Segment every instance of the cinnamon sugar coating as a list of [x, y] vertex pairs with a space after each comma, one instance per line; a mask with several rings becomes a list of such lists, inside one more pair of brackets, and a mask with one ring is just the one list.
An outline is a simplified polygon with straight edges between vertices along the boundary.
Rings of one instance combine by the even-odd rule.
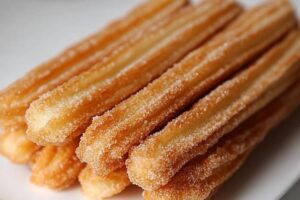
[[10, 85], [0, 92], [0, 126], [5, 129], [5, 133], [2, 137], [2, 142], [6, 142], [1, 147], [4, 156], [18, 163], [26, 163], [30, 160], [30, 156], [40, 147], [27, 139], [25, 134], [27, 127], [20, 130], [20, 126], [25, 127], [25, 112], [31, 103], [41, 95], [55, 88], [75, 76], [88, 69], [93, 65], [101, 61], [108, 54], [121, 45], [130, 38], [137, 34], [142, 30], [154, 23], [176, 12], [187, 5], [187, 0], [152, 0], [144, 3], [134, 9], [123, 18], [113, 22], [100, 31], [87, 38], [67, 49], [59, 55], [52, 59], [35, 68], [20, 79]]
[[4, 134], [3, 132], [0, 136], [0, 153], [11, 161], [18, 164], [26, 164], [30, 161], [32, 154], [33, 154], [40, 149], [40, 147], [34, 143], [28, 140], [25, 133], [27, 128], [26, 124], [21, 124], [17, 125], [17, 123], [15, 126], [8, 128], [8, 127], [4, 129]]
[[294, 82], [300, 70], [299, 62], [300, 56], [300, 36], [298, 31], [293, 31], [282, 41], [260, 58], [257, 62], [217, 88], [194, 105], [193, 108], [172, 121], [162, 130], [147, 138], [144, 143], [133, 149], [127, 161], [127, 166], [130, 179], [133, 183], [138, 185], [146, 190], [151, 190], [156, 189], [168, 183], [171, 178], [178, 172], [183, 165], [196, 156], [205, 154], [209, 148], [216, 144], [219, 139], [231, 131], [250, 116], [278, 96]]
[[[169, 17], [139, 34], [135, 37], [129, 40], [100, 63], [96, 65], [90, 70], [77, 76], [61, 86], [50, 92], [44, 95], [38, 100], [32, 103], [27, 113], [27, 119], [28, 127], [27, 135], [35, 142], [39, 144], [52, 144], [59, 145], [70, 141], [75, 137], [81, 134], [90, 123], [93, 116], [101, 114], [140, 89], [152, 80], [161, 74], [175, 62], [181, 58], [191, 50], [203, 42], [217, 30], [226, 24], [226, 23], [240, 12], [240, 8], [237, 7], [228, 15], [224, 19], [220, 20], [220, 13], [210, 12], [219, 0], [209, 0], [202, 3], [203, 6], [190, 6]], [[211, 26], [207, 23], [218, 18], [217, 24]]]
[[[273, 101], [261, 110], [256, 113], [238, 127], [220, 142], [206, 155], [197, 157], [191, 161], [178, 172], [171, 180], [168, 184], [156, 190], [143, 192], [146, 200], [180, 200], [189, 199], [202, 200], [207, 199], [231, 176], [222, 177], [218, 176], [220, 168], [223, 172], [226, 166], [230, 166], [230, 175], [235, 172], [244, 161], [248, 154], [264, 139], [267, 134], [291, 114], [300, 104], [300, 80], [279, 97]], [[231, 163], [238, 162], [240, 163], [237, 165]]]
[[[100, 174], [106, 174], [120, 167], [122, 167], [129, 151], [134, 145], [138, 144], [151, 133], [177, 115], [185, 108], [197, 99], [215, 87], [227, 78], [261, 52], [272, 43], [277, 40], [292, 27], [295, 26], [295, 19], [293, 13], [288, 5], [282, 6], [283, 3], [278, 2], [269, 6], [256, 8], [246, 13], [240, 17], [243, 19], [247, 16], [247, 21], [238, 19], [224, 31], [219, 34], [206, 44], [190, 54], [180, 62], [142, 90], [103, 115], [93, 119], [93, 123], [88, 128], [81, 139], [80, 145], [77, 151], [78, 157]], [[224, 0], [215, 10], [223, 13], [222, 8], [231, 4]]]
[[91, 168], [87, 167], [80, 173], [79, 180], [82, 188], [83, 194], [87, 197], [92, 200], [99, 200], [99, 199], [111, 197], [121, 192], [128, 186], [131, 184], [129, 180], [127, 174], [126, 169], [125, 167], [117, 170], [105, 176], [100, 176], [93, 172]]
[[118, 47], [134, 34], [140, 31], [154, 22], [158, 21], [187, 4], [187, 0], [180, 0], [176, 1], [172, 0], [155, 0], [151, 1], [147, 1], [133, 10], [124, 17], [110, 24], [100, 31], [70, 47], [54, 58], [46, 62], [35, 68], [23, 77], [10, 85], [0, 93], [0, 121], [1, 125], [5, 126], [14, 124], [16, 122], [25, 122], [24, 116], [27, 109], [32, 101], [37, 99], [41, 95], [51, 90], [65, 82], [74, 76], [90, 68], [95, 64], [99, 62], [110, 52]]
[[47, 146], [42, 149], [34, 155], [31, 165], [32, 173], [31, 177], [31, 181], [35, 184], [57, 190], [61, 190], [66, 189], [72, 186], [77, 183], [79, 174], [85, 165], [79, 161], [80, 160], [76, 157], [75, 150], [78, 145], [78, 141], [64, 146], [59, 147], [51, 146]]

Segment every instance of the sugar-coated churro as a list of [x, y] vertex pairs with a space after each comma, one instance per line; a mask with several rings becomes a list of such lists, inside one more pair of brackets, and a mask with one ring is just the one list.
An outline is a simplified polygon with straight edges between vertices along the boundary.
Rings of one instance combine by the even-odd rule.
[[71, 186], [77, 182], [80, 171], [84, 168], [84, 164], [80, 162], [78, 158], [76, 157], [75, 150], [79, 142], [75, 142], [62, 147], [50, 146], [45, 147], [38, 152], [36, 154], [33, 158], [31, 165], [32, 171], [31, 181], [35, 184], [57, 190], [65, 189]]
[[8, 159], [13, 162], [17, 164], [27, 164], [30, 162], [31, 158], [32, 155], [41, 148], [40, 146], [36, 144], [29, 140], [28, 139], [26, 135], [27, 126], [23, 124], [21, 125], [17, 125], [5, 128], [4, 133], [0, 135], [0, 154], [1, 154]]
[[110, 24], [101, 31], [91, 36], [66, 50], [55, 58], [39, 66], [1, 92], [0, 95], [0, 122], [1, 126], [8, 126], [13, 125], [18, 122], [24, 123], [24, 118], [25, 112], [31, 102], [36, 99], [42, 94], [52, 89], [66, 81], [72, 77], [88, 69], [93, 65], [102, 60], [105, 56], [123, 43], [132, 35], [139, 32], [147, 26], [167, 16], [187, 4], [187, 0], [150, 0], [139, 6], [123, 18]]
[[191, 110], [186, 112], [171, 122], [161, 131], [146, 139], [144, 143], [134, 149], [131, 153], [127, 162], [127, 166], [130, 179], [133, 183], [138, 185], [147, 190], [152, 190], [166, 184], [182, 166], [195, 156], [205, 154], [208, 148], [215, 144], [221, 137], [229, 132], [239, 124], [280, 94], [295, 81], [300, 71], [300, 67], [299, 63], [300, 57], [300, 35], [299, 31], [292, 31], [287, 37], [264, 55], [253, 65], [220, 86], [193, 106]]
[[44, 95], [38, 100], [32, 103], [26, 115], [28, 126], [27, 135], [35, 142], [43, 145], [52, 144], [59, 145], [70, 141], [75, 137], [81, 134], [90, 123], [93, 116], [101, 114], [143, 87], [149, 82], [161, 74], [175, 62], [179, 60], [191, 50], [200, 44], [204, 42], [218, 30], [224, 26], [241, 12], [241, 7], [232, 1], [214, 0], [206, 0], [200, 4], [188, 7], [162, 21], [128, 42], [102, 62], [96, 65], [90, 70], [81, 74], [54, 90]]
[[[137, 144], [157, 128], [161, 126], [177, 114], [181, 110], [214, 87], [225, 79], [272, 43], [280, 38], [292, 27], [297, 24], [289, 4], [284, 3], [281, 1], [277, 1], [272, 4], [266, 6], [258, 9], [254, 7], [255, 12], [251, 11], [244, 13], [247, 17], [247, 22], [239, 19], [224, 32], [220, 34], [213, 39], [208, 44], [192, 53], [152, 83], [102, 116], [94, 118], [92, 125], [87, 130], [83, 135], [77, 153], [78, 157], [85, 162], [100, 174], [105, 174], [119, 167], [123, 166], [128, 152], [133, 145]], [[246, 17], [242, 15], [242, 20]]]
[[[213, 174], [206, 179], [202, 181], [197, 181], [193, 182], [196, 177], [190, 176], [191, 170], [185, 168], [176, 175], [172, 181], [167, 185], [157, 190], [153, 191], [144, 191], [143, 195], [145, 200], [209, 200], [219, 187], [237, 171], [244, 162], [248, 154], [245, 154], [240, 156], [235, 160], [215, 170]], [[200, 170], [196, 164], [193, 165], [191, 164], [186, 167], [191, 166], [196, 170]], [[185, 178], [188, 177], [192, 179], [192, 182]], [[184, 179], [181, 182], [179, 179], [180, 177]], [[197, 173], [197, 171], [194, 172]]]
[[[102, 60], [105, 55], [117, 48], [128, 39], [156, 21], [166, 17], [187, 4], [187, 0], [181, 0], [177, 1], [171, 0], [155, 0], [148, 1], [129, 13], [125, 18], [110, 24], [103, 30], [99, 32], [66, 50], [62, 54], [46, 63], [43, 64], [30, 72], [25, 76], [11, 85], [0, 93], [0, 125], [8, 130], [14, 130], [18, 129], [19, 124], [25, 124], [25, 111], [31, 102], [36, 99], [42, 94], [52, 89], [66, 81], [72, 77], [89, 68], [94, 64]], [[32, 142], [27, 141], [25, 136], [26, 130], [22, 130], [24, 136], [19, 128], [17, 133], [12, 133], [12, 131], [7, 131], [2, 138], [2, 142], [6, 142], [4, 146], [2, 144], [2, 151], [6, 157], [18, 163], [25, 163], [29, 161], [30, 156], [39, 147]], [[13, 140], [19, 141], [14, 142]]]
[[[210, 177], [214, 177], [217, 171], [225, 166], [229, 165], [241, 156], [246, 155], [254, 149], [254, 147], [260, 143], [271, 130], [279, 124], [297, 108], [300, 104], [300, 81], [299, 81], [283, 94], [264, 108], [243, 123], [236, 129], [221, 141], [221, 144], [219, 144], [205, 156], [200, 156], [191, 161], [176, 175], [172, 179], [168, 184], [154, 191], [144, 192], [144, 196], [146, 200], [181, 200], [188, 199], [203, 200], [210, 196], [215, 192], [216, 186], [220, 186], [228, 177], [224, 179], [216, 185], [211, 186], [211, 184], [207, 181]], [[231, 168], [233, 172], [237, 169]]]
[[84, 195], [86, 195], [89, 199], [94, 200], [98, 200], [103, 198], [107, 198], [115, 195], [121, 192], [128, 186], [131, 184], [129, 180], [127, 174], [126, 169], [125, 167], [117, 170], [113, 172], [106, 176], [100, 176], [93, 172], [91, 168], [87, 167], [80, 173], [79, 177], [79, 181], [81, 185]]
[[32, 154], [36, 152], [40, 147], [35, 144], [27, 139], [25, 134], [26, 132], [27, 126], [24, 124], [9, 128], [5, 129], [3, 134], [0, 135], [0, 153], [11, 161], [15, 163], [21, 164], [25, 164], [29, 162], [30, 159]]
[[145, 200], [209, 200], [217, 191], [245, 162], [256, 146], [262, 142], [267, 134], [291, 114], [300, 104], [300, 32], [299, 23], [289, 0], [271, 0], [245, 11], [237, 0], [202, 0], [196, 4], [186, 0], [146, 0], [141, 5], [96, 33], [65, 50], [50, 60], [38, 66], [0, 92], [0, 138], [0, 153], [16, 164], [27, 164], [31, 170], [31, 182], [37, 185], [58, 191], [67, 189], [79, 183], [83, 193], [88, 199], [97, 200], [108, 198], [120, 193], [133, 183], [144, 190], [143, 195]]

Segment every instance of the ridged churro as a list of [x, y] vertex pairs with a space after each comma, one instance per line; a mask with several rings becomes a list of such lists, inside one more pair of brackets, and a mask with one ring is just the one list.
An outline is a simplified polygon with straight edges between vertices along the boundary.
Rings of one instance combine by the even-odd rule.
[[90, 199], [93, 200], [97, 200], [105, 198], [111, 197], [121, 192], [128, 186], [131, 184], [129, 180], [127, 174], [126, 169], [125, 167], [117, 170], [113, 172], [106, 176], [100, 176], [93, 172], [91, 168], [87, 167], [80, 173], [79, 177], [79, 181], [81, 185], [83, 193]]
[[[244, 162], [248, 154], [240, 155], [235, 161], [230, 162], [223, 166], [216, 169], [213, 174], [204, 180], [200, 181], [200, 180], [196, 181], [194, 177], [190, 174], [199, 173], [201, 165], [196, 165], [199, 163], [194, 163], [189, 165], [181, 171], [174, 178], [171, 183], [157, 190], [153, 191], [144, 191], [143, 195], [145, 200], [209, 200], [217, 190], [217, 189], [239, 169]], [[195, 170], [199, 170], [193, 172], [187, 167], [191, 167]], [[195, 161], [202, 162], [197, 160]], [[181, 182], [180, 177], [182, 180]], [[191, 180], [187, 179], [190, 178]]]
[[69, 48], [50, 60], [38, 66], [0, 92], [0, 129], [5, 133], [0, 135], [0, 153], [15, 163], [26, 164], [32, 169], [31, 183], [55, 190], [66, 190], [79, 182], [83, 193], [87, 198], [97, 200], [117, 195], [130, 185], [134, 184], [144, 189], [144, 200], [208, 200], [244, 163], [256, 146], [262, 142], [269, 132], [291, 114], [300, 104], [300, 31], [299, 24], [289, 0], [276, 0], [268, 1], [244, 12], [243, 7], [234, 0], [202, 0], [198, 3], [193, 3], [188, 0], [148, 0], [123, 17], [107, 26], [103, 29]]
[[49, 144], [60, 145], [68, 142], [82, 133], [91, 122], [93, 116], [101, 114], [140, 89], [152, 80], [161, 74], [174, 63], [180, 59], [190, 51], [200, 44], [204, 42], [218, 30], [223, 27], [241, 12], [241, 7], [231, 1], [224, 4], [222, 0], [206, 0], [200, 4], [187, 7], [145, 31], [135, 38], [130, 40], [106, 59], [96, 65], [90, 70], [79, 75], [61, 86], [46, 94], [36, 101], [32, 103], [26, 114], [26, 118], [28, 125], [27, 135], [38, 144], [45, 145]]
[[93, 35], [79, 43], [71, 47], [55, 58], [37, 67], [22, 78], [9, 86], [4, 90], [0, 92], [0, 126], [4, 127], [6, 132], [2, 137], [1, 141], [6, 143], [0, 146], [3, 154], [11, 160], [18, 163], [27, 163], [32, 155], [39, 146], [27, 140], [25, 135], [26, 131], [25, 129], [20, 130], [20, 126], [24, 127], [25, 121], [25, 112], [31, 102], [46, 92], [60, 85], [74, 76], [88, 69], [94, 64], [101, 61], [104, 57], [132, 37], [133, 37], [141, 31], [152, 24], [170, 15], [187, 4], [187, 0], [152, 0], [140, 5], [128, 14], [124, 18], [114, 22], [109, 25], [101, 31]]
[[5, 129], [3, 134], [0, 135], [0, 154], [1, 154], [6, 157], [11, 161], [15, 163], [21, 164], [25, 164], [29, 162], [30, 159], [32, 154], [36, 152], [40, 147], [34, 143], [28, 140], [25, 133], [26, 133], [27, 126], [24, 124], [14, 127]]
[[295, 81], [300, 71], [300, 35], [299, 31], [293, 31], [282, 41], [260, 58], [255, 64], [251, 66], [220, 86], [193, 106], [193, 108], [169, 123], [165, 128], [146, 139], [144, 143], [133, 149], [127, 161], [128, 174], [131, 181], [146, 190], [151, 190], [156, 189], [166, 184], [182, 166], [197, 155], [201, 155], [206, 153], [207, 149], [214, 145], [221, 137], [229, 132], [250, 116], [255, 112], [263, 107], [280, 94]]
[[75, 184], [78, 180], [79, 174], [85, 165], [79, 161], [80, 160], [76, 157], [75, 150], [78, 145], [78, 141], [74, 143], [70, 144], [61, 147], [51, 146], [44, 147], [43, 149], [36, 153], [31, 164], [32, 173], [31, 180], [34, 184], [47, 187], [52, 189], [59, 190], [65, 189]]
[[1, 126], [10, 126], [16, 123], [24, 123], [25, 120], [24, 115], [31, 102], [36, 99], [41, 95], [68, 80], [74, 76], [88, 69], [105, 58], [107, 54], [118, 48], [123, 43], [130, 39], [131, 35], [137, 34], [143, 29], [153, 23], [162, 19], [187, 4], [187, 0], [151, 0], [141, 5], [129, 13], [128, 15], [121, 19], [112, 23], [101, 31], [91, 36], [66, 50], [55, 58], [41, 65], [34, 69], [22, 78], [18, 80], [0, 93], [0, 122]]
[[152, 83], [139, 92], [115, 107], [110, 111], [99, 117], [94, 118], [93, 122], [83, 135], [77, 153], [78, 157], [85, 162], [100, 174], [106, 174], [118, 168], [123, 166], [128, 152], [132, 146], [137, 144], [156, 129], [160, 127], [197, 99], [216, 86], [260, 53], [272, 43], [276, 41], [286, 33], [286, 32], [297, 24], [289, 4], [284, 3], [281, 1], [277, 1], [260, 9], [255, 8], [241, 16], [243, 20], [247, 15], [247, 21], [238, 19], [223, 32], [218, 35], [207, 44], [192, 53]]
[[[221, 168], [223, 168], [241, 157], [245, 157], [253, 150], [255, 146], [259, 144], [271, 130], [279, 124], [297, 108], [300, 104], [300, 81], [299, 81], [283, 94], [264, 108], [243, 123], [225, 138], [205, 156], [200, 156], [191, 161], [176, 175], [172, 179], [168, 184], [154, 191], [145, 192], [144, 196], [146, 200], [181, 200], [188, 199], [203, 200], [210, 196], [215, 192], [216, 186], [220, 186], [229, 176], [216, 184], [212, 184], [208, 180], [215, 176], [216, 172]], [[231, 168], [232, 172], [236, 171], [239, 168]]]

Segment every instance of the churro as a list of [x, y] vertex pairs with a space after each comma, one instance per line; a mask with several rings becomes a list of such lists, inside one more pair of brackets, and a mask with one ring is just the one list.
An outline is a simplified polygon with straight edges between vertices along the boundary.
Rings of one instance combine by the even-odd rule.
[[25, 134], [26, 132], [27, 126], [23, 124], [24, 125], [19, 125], [15, 127], [5, 129], [3, 134], [0, 135], [0, 153], [11, 161], [15, 163], [21, 164], [25, 164], [29, 162], [30, 159], [32, 154], [36, 152], [40, 147], [27, 139]]
[[300, 57], [300, 36], [298, 31], [292, 31], [287, 37], [264, 55], [255, 63], [237, 75], [232, 79], [223, 84], [195, 104], [192, 109], [186, 112], [168, 124], [165, 128], [146, 139], [144, 143], [133, 149], [127, 161], [128, 174], [131, 181], [146, 190], [151, 190], [156, 189], [166, 184], [182, 166], [197, 155], [201, 155], [206, 153], [207, 149], [214, 145], [221, 137], [229, 132], [254, 113], [263, 107], [280, 94], [295, 81], [300, 71], [300, 67], [299, 63]]
[[101, 114], [143, 87], [161, 74], [174, 63], [200, 44], [204, 42], [217, 31], [223, 27], [241, 12], [241, 7], [232, 1], [214, 0], [207, 0], [199, 4], [187, 7], [183, 9], [140, 34], [135, 38], [130, 40], [100, 63], [96, 65], [91, 69], [74, 78], [50, 92], [45, 94], [39, 99], [32, 103], [26, 114], [26, 120], [28, 124], [28, 129], [27, 134], [29, 138], [38, 144], [45, 145], [51, 144], [60, 145], [71, 141], [82, 133], [91, 122], [93, 116]]
[[31, 181], [35, 184], [57, 190], [60, 190], [68, 188], [75, 184], [78, 180], [79, 174], [84, 167], [84, 164], [80, 162], [78, 158], [76, 157], [75, 150], [78, 145], [78, 142], [75, 142], [62, 147], [50, 146], [45, 147], [34, 155], [31, 165], [32, 172]]
[[4, 144], [0, 146], [4, 156], [17, 163], [27, 163], [31, 155], [40, 147], [32, 142], [27, 140], [25, 135], [26, 131], [24, 128], [20, 129], [25, 123], [25, 112], [31, 102], [46, 92], [60, 85], [74, 76], [88, 69], [96, 63], [101, 61], [106, 55], [116, 49], [131, 37], [137, 34], [144, 29], [157, 21], [166, 17], [177, 11], [187, 4], [187, 0], [151, 0], [139, 6], [132, 11], [123, 19], [113, 22], [101, 31], [93, 35], [79, 43], [71, 47], [55, 58], [37, 67], [22, 78], [9, 86], [4, 90], [0, 92], [0, 125], [6, 129], [1, 141]]
[[[144, 192], [144, 196], [146, 200], [179, 200], [187, 199], [204, 200], [211, 196], [220, 185], [230, 176], [220, 179], [213, 178], [214, 182], [211, 181], [211, 177], [216, 177], [219, 170], [231, 164], [241, 157], [246, 158], [249, 153], [253, 150], [255, 146], [259, 144], [271, 130], [279, 124], [299, 106], [300, 102], [300, 81], [299, 81], [283, 94], [264, 108], [243, 123], [225, 138], [205, 156], [200, 156], [191, 161], [176, 174], [168, 184], [154, 191]], [[240, 167], [234, 167], [230, 166], [231, 174], [235, 172]], [[240, 164], [242, 164], [244, 159], [242, 159]]]
[[55, 58], [41, 65], [34, 69], [22, 78], [18, 80], [0, 93], [0, 122], [1, 126], [10, 126], [16, 123], [25, 123], [24, 115], [31, 102], [36, 99], [41, 95], [53, 89], [57, 86], [68, 80], [74, 76], [88, 69], [105, 58], [107, 54], [118, 48], [133, 35], [137, 34], [146, 27], [157, 21], [159, 21], [177, 10], [187, 4], [187, 0], [151, 0], [139, 6], [123, 18], [110, 24], [101, 31], [91, 36], [66, 50]]
[[192, 53], [152, 83], [139, 92], [115, 107], [110, 111], [99, 117], [94, 118], [92, 123], [83, 135], [77, 153], [78, 157], [85, 162], [100, 174], [106, 174], [124, 165], [124, 161], [130, 148], [137, 144], [155, 130], [162, 126], [193, 102], [216, 86], [264, 50], [264, 49], [284, 35], [287, 31], [297, 24], [289, 4], [284, 3], [280, 0], [262, 7], [254, 8], [240, 17], [243, 19], [247, 16], [247, 21], [238, 19], [223, 32], [218, 35], [207, 44]]
[[91, 168], [87, 167], [80, 173], [79, 177], [79, 181], [81, 185], [83, 193], [90, 199], [93, 200], [97, 200], [105, 198], [111, 197], [121, 192], [128, 186], [131, 184], [129, 180], [127, 174], [126, 169], [125, 167], [117, 170], [113, 172], [106, 176], [100, 176], [93, 172]]
[[[190, 164], [176, 175], [172, 181], [167, 185], [157, 190], [153, 191], [144, 191], [143, 195], [145, 200], [209, 200], [219, 187], [237, 171], [244, 162], [248, 154], [244, 154], [233, 161], [215, 170], [213, 174], [206, 179], [201, 181], [194, 181], [196, 178], [191, 176], [192, 172], [188, 167], [194, 167], [194, 170], [200, 170], [200, 166], [197, 165], [197, 163]], [[183, 178], [181, 182], [179, 178]], [[191, 178], [191, 181], [186, 178]], [[197, 171], [194, 173], [198, 173]]]

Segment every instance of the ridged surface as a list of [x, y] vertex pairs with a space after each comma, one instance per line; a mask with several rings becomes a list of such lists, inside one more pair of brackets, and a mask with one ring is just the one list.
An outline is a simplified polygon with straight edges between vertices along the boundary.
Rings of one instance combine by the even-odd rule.
[[[35, 184], [57, 190], [68, 189], [79, 181], [83, 192], [88, 198], [96, 200], [113, 196], [124, 190], [131, 182], [145, 188], [144, 199], [173, 200], [209, 199], [216, 191], [244, 162], [255, 146], [263, 140], [267, 133], [291, 113], [300, 103], [300, 32], [297, 28], [297, 21], [288, 0], [273, 0], [252, 9], [233, 21], [244, 9], [232, 0], [203, 0], [200, 4], [190, 5], [188, 0], [149, 0], [133, 10], [123, 18], [110, 24], [101, 31], [67, 49], [56, 57], [37, 67], [23, 77], [0, 92], [0, 126], [4, 132], [0, 137], [0, 153], [16, 163], [29, 165], [32, 170], [31, 180]], [[75, 153], [76, 147], [78, 155], [88, 166], [80, 161]], [[79, 145], [79, 135], [85, 132]], [[249, 65], [260, 56], [259, 61]], [[32, 142], [27, 138], [26, 131]], [[32, 105], [25, 116], [30, 104]], [[190, 52], [200, 46], [196, 51]]]
[[[71, 47], [55, 58], [37, 67], [23, 77], [0, 92], [0, 125], [6, 129], [15, 129], [21, 125], [25, 124], [25, 111], [31, 102], [39, 97], [39, 96], [65, 82], [76, 75], [88, 69], [94, 64], [101, 61], [109, 53], [118, 48], [129, 39], [137, 35], [153, 23], [165, 18], [183, 7], [187, 4], [187, 0], [151, 0], [137, 7], [122, 19], [117, 20], [106, 27], [102, 30], [79, 43]], [[31, 153], [39, 147], [26, 139], [26, 130], [24, 130], [22, 135], [19, 130], [18, 133], [8, 133], [8, 130], [2, 138], [8, 145], [2, 146], [2, 151], [5, 156], [14, 161], [20, 163], [26, 163], [29, 159]], [[11, 139], [17, 140], [20, 143], [14, 143]]]
[[[191, 161], [176, 175], [172, 179], [168, 184], [154, 191], [144, 192], [144, 196], [146, 200], [183, 200], [188, 199], [203, 200], [212, 195], [215, 191], [227, 178], [223, 179], [221, 182], [217, 181], [213, 185], [208, 181], [211, 177], [215, 177], [220, 168], [223, 168], [236, 160], [252, 151], [256, 145], [257, 145], [264, 139], [267, 134], [295, 110], [300, 104], [300, 80], [282, 95], [243, 123], [214, 147], [207, 155], [198, 157]], [[233, 173], [237, 168], [231, 168]]]
[[[242, 20], [238, 19], [223, 32], [218, 35], [207, 44], [192, 53], [152, 83], [142, 90], [103, 115], [94, 119], [92, 124], [83, 135], [77, 154], [80, 159], [85, 162], [100, 174], [106, 173], [119, 167], [123, 166], [128, 152], [132, 146], [137, 144], [155, 130], [177, 115], [178, 113], [197, 99], [219, 84], [272, 43], [277, 40], [292, 27], [296, 25], [291, 8], [287, 5], [277, 1], [276, 3], [263, 7], [255, 8], [241, 16]], [[219, 10], [225, 16], [226, 12], [222, 11], [223, 7], [229, 6], [224, 0], [223, 4], [219, 4], [215, 11]], [[207, 21], [211, 24], [215, 22]], [[247, 16], [247, 20], [243, 19]]]
[[[200, 5], [190, 6], [162, 21], [155, 26], [150, 28], [120, 47], [100, 63], [96, 65], [90, 70], [85, 72], [52, 91], [44, 95], [38, 100], [32, 103], [27, 113], [27, 121], [29, 128], [27, 134], [34, 141], [39, 144], [52, 144], [59, 145], [70, 141], [82, 133], [95, 115], [101, 114], [140, 89], [152, 80], [161, 74], [174, 63], [180, 59], [190, 51], [203, 42], [240, 12], [240, 8], [236, 6], [232, 9], [232, 5], [225, 10], [231, 10], [231, 15], [220, 21], [222, 13], [213, 11], [216, 10], [215, 5], [219, 4], [223, 0], [207, 0]], [[219, 22], [210, 27], [210, 23], [218, 18]]]
[[97, 200], [110, 197], [115, 195], [121, 192], [128, 186], [131, 184], [129, 180], [127, 174], [126, 169], [125, 167], [117, 170], [113, 172], [106, 176], [100, 176], [94, 173], [91, 168], [87, 167], [80, 173], [79, 179], [82, 189], [83, 192], [85, 196], [92, 200]]
[[137, 33], [146, 26], [165, 17], [171, 13], [177, 10], [184, 5], [187, 4], [187, 0], [151, 0], [137, 7], [123, 18], [116, 21], [108, 25], [104, 29], [69, 48], [56, 57], [41, 65], [34, 69], [26, 75], [9, 86], [0, 93], [0, 122], [2, 126], [11, 125], [17, 121], [25, 122], [24, 118], [25, 112], [31, 102], [36, 99], [41, 95], [68, 80], [72, 77], [88, 69], [95, 64], [101, 61], [108, 54], [130, 38], [130, 35]]
[[[93, 169], [102, 174], [112, 171], [119, 167], [123, 166], [125, 157], [131, 147], [136, 144], [145, 137], [158, 126], [168, 120], [173, 116], [181, 109], [190, 103], [196, 96], [195, 92], [187, 97], [181, 102], [174, 102], [173, 99], [179, 99], [183, 93], [180, 88], [174, 89], [172, 83], [180, 79], [193, 65], [197, 65], [199, 60], [191, 60], [197, 56], [190, 56], [174, 66], [175, 69], [171, 69], [145, 88], [102, 116], [94, 118], [92, 124], [83, 135], [79, 148], [77, 152], [82, 161], [87, 162]], [[211, 10], [210, 13], [218, 13], [217, 19], [208, 18], [201, 23], [213, 30], [221, 24], [234, 16], [239, 8], [235, 3], [224, 1], [218, 7]], [[200, 31], [204, 35], [209, 34], [210, 30], [207, 28]], [[203, 88], [199, 93], [207, 91], [207, 88]]]
[[8, 128], [4, 130], [4, 133], [0, 135], [0, 153], [11, 161], [18, 164], [25, 164], [29, 162], [32, 155], [32, 154], [36, 152], [40, 147], [38, 146], [34, 143], [28, 140], [25, 133], [26, 133], [27, 126], [23, 124], [24, 125], [18, 125], [12, 128]]
[[[205, 154], [208, 148], [217, 143], [218, 139], [229, 132], [255, 112], [267, 104], [279, 95], [295, 81], [300, 71], [299, 58], [300, 60], [300, 36], [298, 31], [293, 31], [285, 40], [277, 45], [268, 52], [253, 65], [248, 68], [220, 86], [195, 104], [192, 109], [186, 112], [168, 124], [165, 128], [146, 139], [144, 143], [133, 149], [127, 161], [127, 166], [130, 179], [133, 183], [138, 185], [147, 190], [151, 190], [156, 189], [168, 182], [182, 166], [197, 155]], [[280, 13], [273, 13], [276, 17]], [[267, 21], [271, 19], [270, 16]]]
[[75, 150], [78, 145], [78, 142], [75, 142], [66, 146], [58, 147], [53, 146], [49, 146], [45, 147], [34, 156], [31, 165], [32, 172], [31, 181], [35, 184], [57, 190], [60, 190], [68, 188], [75, 184], [78, 180], [79, 174], [84, 167], [84, 164], [80, 162], [78, 158], [76, 157]]
[[[171, 183], [165, 187], [160, 190], [155, 191], [151, 192], [144, 192], [143, 195], [145, 200], [209, 200], [216, 190], [228, 179], [237, 171], [244, 162], [248, 154], [244, 154], [233, 161], [228, 163], [227, 164], [216, 169], [213, 174], [202, 181], [199, 181], [192, 183], [187, 180], [185, 176], [189, 176], [187, 178], [191, 178], [188, 174], [192, 172], [187, 169], [187, 173], [183, 172], [178, 175], [186, 181], [186, 183], [180, 182], [180, 186], [176, 181], [178, 181], [176, 176], [176, 180], [174, 180], [174, 184]], [[198, 167], [195, 164], [194, 167]], [[196, 169], [199, 170], [199, 168]]]

